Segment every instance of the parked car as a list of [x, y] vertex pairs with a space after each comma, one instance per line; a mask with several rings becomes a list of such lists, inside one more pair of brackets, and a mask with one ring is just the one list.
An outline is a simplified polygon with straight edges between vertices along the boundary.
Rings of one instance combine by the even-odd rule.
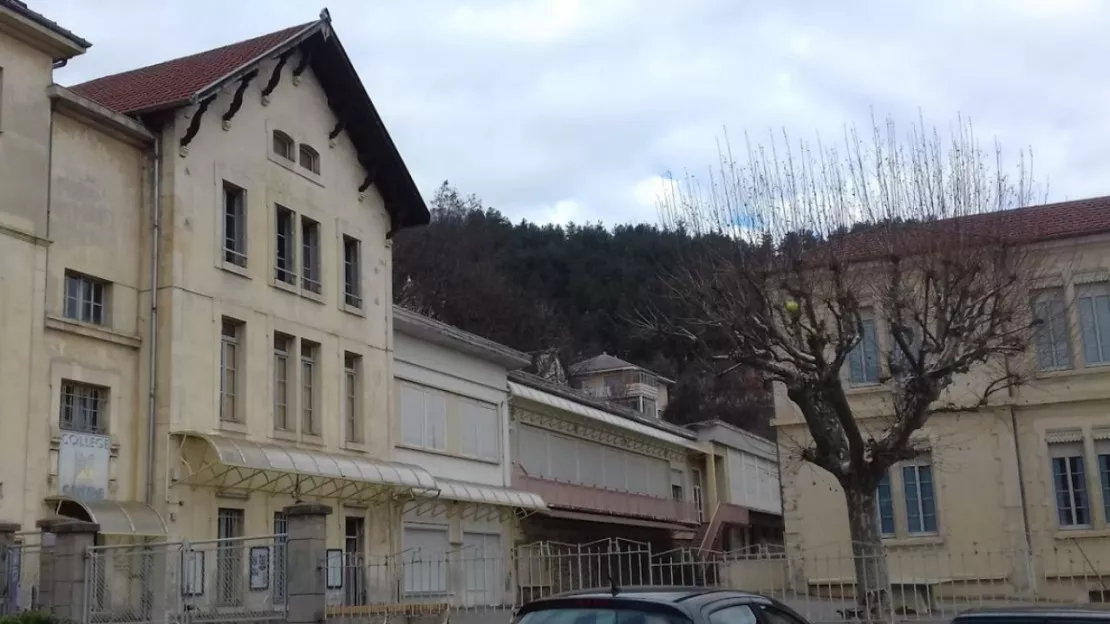
[[809, 624], [806, 620], [782, 603], [764, 596], [739, 591], [681, 587], [643, 587], [583, 591], [560, 594], [537, 600], [519, 607], [512, 624]]
[[1012, 607], [971, 610], [958, 615], [952, 620], [952, 624], [1095, 624], [1110, 623], [1110, 609], [1100, 607], [1095, 604], [1088, 607], [1049, 606]]

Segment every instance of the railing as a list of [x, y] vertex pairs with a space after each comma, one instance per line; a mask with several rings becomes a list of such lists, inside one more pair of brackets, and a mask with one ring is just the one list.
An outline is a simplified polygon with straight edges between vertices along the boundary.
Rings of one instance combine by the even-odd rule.
[[507, 549], [458, 548], [444, 551], [414, 549], [383, 556], [346, 555], [323, 562], [296, 562], [286, 570], [283, 540], [272, 536], [208, 542], [95, 547], [87, 553], [87, 623], [128, 622], [246, 622], [277, 621], [285, 618], [284, 593], [286, 574], [326, 574], [326, 618], [360, 623], [384, 616], [447, 616], [454, 622], [491, 622], [508, 624], [512, 609], [540, 597], [573, 590], [677, 585], [730, 588], [766, 594], [785, 603], [816, 624], [858, 621], [862, 612], [855, 571], [886, 569], [889, 580], [872, 616], [887, 622], [943, 622], [968, 608], [1017, 604], [1073, 604], [1110, 599], [1110, 559], [1063, 548], [1038, 552], [973, 550], [965, 552], [903, 547], [864, 559], [827, 552], [804, 552], [763, 545], [725, 553], [684, 548], [660, 551], [644, 543], [618, 539], [579, 544], [538, 542]]
[[[0, 587], [0, 616], [39, 608], [39, 578], [42, 555], [44, 548], [42, 532], [16, 533], [16, 543], [8, 548], [4, 558], [7, 568], [7, 583], [5, 587]], [[48, 535], [46, 547], [49, 548], [52, 537]]]
[[285, 619], [284, 598], [286, 571], [285, 545], [283, 535], [192, 542], [140, 543], [92, 547], [86, 559], [87, 623], [158, 622], [187, 619], [193, 622], [241, 622], [280, 621]]
[[517, 470], [512, 478], [514, 487], [540, 495], [548, 505], [624, 515], [635, 516], [673, 522], [696, 523], [698, 518], [695, 503], [676, 501], [670, 498], [661, 498], [569, 483], [525, 475]]

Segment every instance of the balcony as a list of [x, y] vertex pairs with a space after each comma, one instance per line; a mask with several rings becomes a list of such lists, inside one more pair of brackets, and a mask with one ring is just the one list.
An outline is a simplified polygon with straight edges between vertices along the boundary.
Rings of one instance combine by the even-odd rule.
[[697, 513], [694, 503], [676, 501], [666, 498], [661, 498], [529, 476], [517, 469], [513, 476], [513, 488], [539, 494], [549, 506], [625, 516], [634, 516], [672, 522], [697, 524]]

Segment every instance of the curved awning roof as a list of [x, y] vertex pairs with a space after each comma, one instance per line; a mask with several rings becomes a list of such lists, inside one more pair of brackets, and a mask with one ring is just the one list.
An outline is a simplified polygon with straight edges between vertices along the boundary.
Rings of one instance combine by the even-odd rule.
[[[429, 472], [418, 466], [320, 450], [254, 441], [208, 433], [178, 432], [176, 436], [182, 441], [182, 462], [190, 469], [182, 480], [195, 485], [204, 485], [232, 491], [258, 491], [279, 494], [333, 497], [354, 500], [375, 498], [387, 490], [402, 490], [417, 496], [436, 496], [439, 491], [436, 481]], [[188, 446], [203, 445], [202, 452], [194, 456]]]
[[454, 501], [512, 507], [522, 510], [531, 511], [539, 511], [548, 509], [545, 503], [539, 494], [489, 485], [439, 478], [435, 479], [440, 489], [440, 498]]
[[110, 535], [160, 538], [167, 534], [166, 524], [161, 516], [152, 508], [144, 503], [136, 501], [94, 500], [80, 500], [67, 497], [54, 497], [46, 500], [57, 505], [58, 514], [74, 517], [73, 512], [67, 513], [66, 506], [78, 506], [91, 522], [98, 524], [102, 535]]

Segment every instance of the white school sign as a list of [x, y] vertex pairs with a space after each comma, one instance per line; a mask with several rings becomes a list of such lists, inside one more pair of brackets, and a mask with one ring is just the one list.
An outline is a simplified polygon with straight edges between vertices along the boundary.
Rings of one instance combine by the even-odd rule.
[[61, 434], [59, 449], [58, 472], [60, 493], [64, 496], [78, 500], [97, 500], [107, 498], [108, 494], [110, 450], [110, 436], [68, 432]]

